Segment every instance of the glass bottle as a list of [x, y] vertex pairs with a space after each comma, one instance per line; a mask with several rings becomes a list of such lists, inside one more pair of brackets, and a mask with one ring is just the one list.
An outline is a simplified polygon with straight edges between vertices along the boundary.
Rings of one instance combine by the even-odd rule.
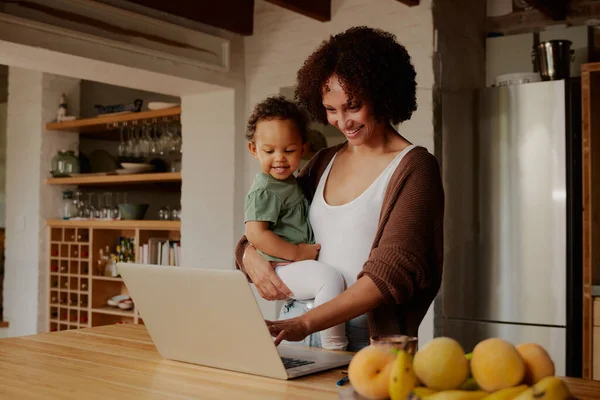
[[112, 255], [110, 259], [107, 261], [105, 269], [104, 275], [108, 277], [116, 277], [118, 276], [117, 269], [117, 257], [116, 255]]
[[73, 191], [63, 191], [63, 202], [60, 214], [62, 219], [67, 220], [72, 218], [76, 218], [78, 215], [78, 210], [76, 205], [73, 200]]

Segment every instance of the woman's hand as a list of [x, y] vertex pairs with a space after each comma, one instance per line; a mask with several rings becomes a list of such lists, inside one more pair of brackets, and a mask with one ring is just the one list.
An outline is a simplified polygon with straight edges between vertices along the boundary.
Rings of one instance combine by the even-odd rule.
[[282, 340], [293, 341], [300, 341], [307, 337], [310, 333], [308, 326], [302, 317], [289, 318], [291, 319], [275, 321], [265, 321], [272, 336], [276, 338], [274, 342], [276, 346], [279, 345]]
[[286, 286], [275, 272], [269, 261], [262, 257], [253, 246], [249, 245], [246, 249], [243, 258], [244, 267], [245, 271], [256, 287], [261, 297], [267, 300], [285, 300], [293, 296], [291, 290]]

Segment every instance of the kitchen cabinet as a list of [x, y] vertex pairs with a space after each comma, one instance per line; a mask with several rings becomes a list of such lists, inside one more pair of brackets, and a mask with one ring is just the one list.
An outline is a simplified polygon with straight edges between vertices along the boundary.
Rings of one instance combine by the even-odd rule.
[[595, 297], [593, 304], [594, 311], [593, 324], [593, 363], [592, 368], [593, 372], [592, 377], [595, 380], [600, 380], [600, 297]]

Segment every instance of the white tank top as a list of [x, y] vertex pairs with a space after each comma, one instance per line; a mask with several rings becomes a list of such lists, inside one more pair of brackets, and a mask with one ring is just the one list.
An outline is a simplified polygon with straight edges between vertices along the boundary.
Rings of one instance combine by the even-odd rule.
[[309, 219], [315, 234], [315, 239], [321, 246], [318, 260], [335, 268], [342, 274], [348, 287], [355, 283], [356, 279], [368, 257], [376, 234], [385, 193], [390, 178], [403, 158], [416, 145], [410, 145], [394, 158], [371, 185], [359, 196], [348, 203], [338, 206], [331, 206], [326, 203], [323, 195], [324, 187], [332, 165], [335, 159], [335, 154], [323, 174], [318, 184], [310, 209]]

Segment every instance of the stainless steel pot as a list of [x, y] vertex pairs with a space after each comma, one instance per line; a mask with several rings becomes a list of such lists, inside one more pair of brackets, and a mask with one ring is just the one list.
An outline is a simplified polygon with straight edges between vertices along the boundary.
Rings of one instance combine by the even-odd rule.
[[570, 77], [570, 67], [571, 63], [574, 59], [574, 50], [571, 49], [572, 42], [567, 40], [553, 40], [540, 43], [534, 47], [531, 53], [533, 63], [535, 68], [540, 74], [543, 81], [566, 79]]

